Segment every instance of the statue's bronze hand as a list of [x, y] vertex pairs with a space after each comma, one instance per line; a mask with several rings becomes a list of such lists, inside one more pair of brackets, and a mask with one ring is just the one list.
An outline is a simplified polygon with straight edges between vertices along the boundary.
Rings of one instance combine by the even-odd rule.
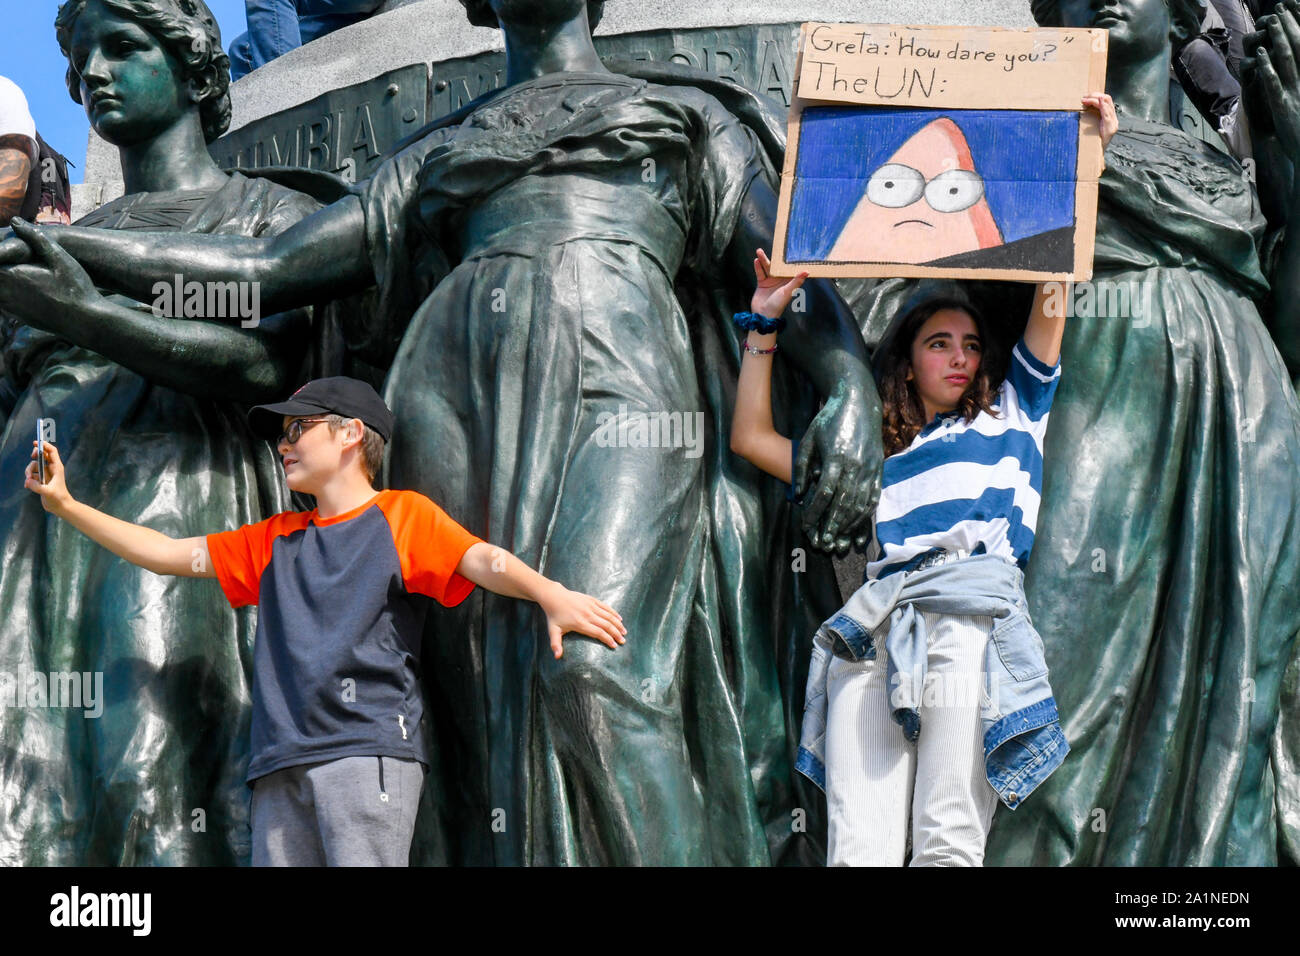
[[21, 239], [14, 235], [11, 230], [4, 230], [0, 235], [0, 267], [22, 264], [31, 261], [32, 255], [30, 247]]
[[[816, 547], [844, 555], [852, 545], [866, 546], [866, 528], [879, 496], [880, 472], [883, 456], [878, 422], [866, 412], [870, 406], [845, 388], [832, 396], [815, 418], [801, 441], [794, 476], [795, 489], [809, 489], [804, 496], [803, 522], [806, 533]], [[811, 468], [814, 461], [820, 464], [821, 474], [812, 488]]]
[[76, 260], [39, 227], [15, 219], [13, 226], [18, 238], [31, 253], [30, 264], [13, 266], [0, 271], [0, 309], [34, 327], [57, 334], [66, 334], [68, 324], [78, 315], [84, 315], [101, 297], [89, 276]]
[[1269, 38], [1269, 47], [1260, 47], [1254, 51], [1254, 70], [1258, 86], [1269, 109], [1278, 141], [1292, 163], [1300, 162], [1300, 63], [1300, 22], [1294, 7], [1287, 5], [1281, 12], [1260, 19]]

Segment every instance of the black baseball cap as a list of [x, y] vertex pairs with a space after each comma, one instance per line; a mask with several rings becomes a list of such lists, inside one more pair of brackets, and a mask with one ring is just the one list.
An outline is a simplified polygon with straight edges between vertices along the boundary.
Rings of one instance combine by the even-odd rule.
[[336, 414], [348, 419], [359, 419], [376, 432], [386, 441], [390, 439], [394, 425], [394, 416], [377, 392], [366, 382], [347, 377], [337, 376], [312, 380], [301, 387], [285, 402], [254, 407], [249, 413], [249, 422], [255, 434], [268, 440], [275, 440], [283, 433], [282, 420], [284, 416], [297, 417], [323, 414]]

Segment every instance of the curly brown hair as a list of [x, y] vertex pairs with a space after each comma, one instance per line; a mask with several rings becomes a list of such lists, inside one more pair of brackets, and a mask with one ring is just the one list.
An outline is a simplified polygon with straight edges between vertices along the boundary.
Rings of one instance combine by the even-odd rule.
[[992, 404], [999, 383], [995, 377], [998, 363], [995, 337], [989, 334], [981, 314], [965, 299], [947, 295], [939, 295], [924, 299], [911, 307], [896, 323], [894, 334], [883, 346], [884, 355], [878, 362], [877, 380], [882, 403], [882, 441], [886, 457], [907, 449], [920, 431], [929, 423], [925, 416], [924, 407], [914, 381], [906, 378], [911, 365], [911, 351], [920, 329], [928, 319], [944, 309], [956, 309], [968, 314], [975, 323], [982, 350], [979, 369], [957, 405], [956, 411], [969, 423], [981, 410], [993, 414]]
[[[200, 104], [200, 116], [205, 142], [211, 143], [223, 134], [229, 126], [231, 115], [229, 58], [222, 47], [220, 31], [215, 19], [203, 0], [101, 0], [104, 8], [116, 15], [132, 21], [158, 39], [167, 52], [183, 65], [186, 79], [204, 79], [209, 92]], [[55, 24], [56, 34], [62, 54], [70, 60], [65, 77], [67, 88], [74, 102], [81, 104], [81, 78], [70, 62], [71, 37], [77, 20], [89, 0], [68, 0], [58, 8]]]
[[[488, 0], [460, 0], [461, 4], [465, 7], [468, 19], [472, 25], [484, 27], [497, 28], [499, 24]], [[603, 10], [606, 0], [588, 0], [588, 16], [590, 29], [594, 30], [600, 21], [603, 14]]]

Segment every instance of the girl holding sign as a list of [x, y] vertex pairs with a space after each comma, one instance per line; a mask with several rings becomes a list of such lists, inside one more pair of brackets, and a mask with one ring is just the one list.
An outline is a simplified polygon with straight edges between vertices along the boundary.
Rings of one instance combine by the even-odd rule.
[[[1060, 765], [1069, 749], [1059, 723], [1040, 640], [1027, 615], [1023, 586], [1041, 492], [1043, 439], [1060, 372], [1059, 355], [1065, 317], [1060, 289], [1038, 288], [1025, 333], [1013, 350], [1004, 380], [997, 385], [986, 347], [993, 342], [976, 310], [959, 294], [921, 298], [903, 312], [877, 356], [886, 460], [864, 586], [818, 630], [810, 669], [798, 768], [827, 792], [829, 826], [828, 863], [902, 866], [911, 834], [911, 865], [981, 865], [997, 799], [1013, 809]], [[736, 317], [747, 332], [731, 437], [733, 451], [784, 482], [792, 479], [794, 444], [771, 425], [770, 376], [780, 318], [807, 274], [786, 281], [770, 275], [768, 256], [760, 249], [754, 262], [757, 284], [750, 312]], [[1111, 98], [1094, 93], [1083, 104], [1100, 112], [1103, 145], [1118, 127]]]

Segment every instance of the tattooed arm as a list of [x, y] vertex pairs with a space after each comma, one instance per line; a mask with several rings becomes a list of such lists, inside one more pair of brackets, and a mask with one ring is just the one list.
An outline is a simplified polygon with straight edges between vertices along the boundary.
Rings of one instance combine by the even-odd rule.
[[9, 134], [0, 136], [0, 227], [8, 226], [12, 218], [20, 212], [23, 206], [36, 153], [34, 141], [23, 135]]

